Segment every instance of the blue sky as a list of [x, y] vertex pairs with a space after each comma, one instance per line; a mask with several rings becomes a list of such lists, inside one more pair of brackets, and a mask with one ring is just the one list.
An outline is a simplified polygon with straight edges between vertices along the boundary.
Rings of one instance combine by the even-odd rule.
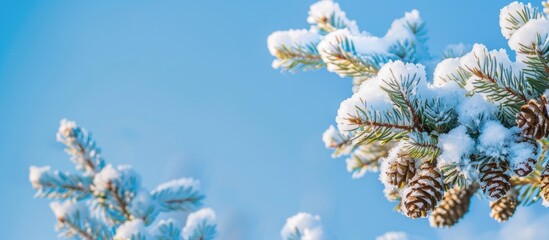
[[[277, 239], [286, 218], [301, 210], [321, 215], [328, 230], [340, 239], [371, 239], [387, 231], [398, 230], [429, 239], [444, 239], [507, 235], [521, 224], [544, 226], [536, 219], [547, 219], [547, 210], [540, 206], [519, 209], [517, 219], [508, 224], [499, 225], [489, 217], [488, 202], [475, 199], [467, 218], [454, 230], [433, 230], [426, 220], [410, 220], [392, 211], [393, 205], [385, 200], [375, 173], [354, 181], [346, 171], [343, 159], [331, 159], [321, 140], [321, 133], [333, 122], [340, 101], [351, 95], [351, 81], [323, 71], [283, 75], [270, 67], [272, 59], [266, 47], [266, 38], [272, 31], [306, 27], [307, 8], [315, 1], [278, 0], [274, 1], [215, 0], [193, 1], [34, 1], [2, 0], [0, 4], [0, 181], [1, 198], [0, 239], [55, 239], [54, 218], [46, 200], [35, 200], [28, 179], [29, 165], [50, 165], [54, 168], [70, 171], [72, 167], [60, 144], [55, 142], [55, 132], [61, 118], [69, 118], [92, 131], [107, 161], [117, 164], [132, 164], [142, 175], [144, 184], [149, 188], [176, 177], [194, 177], [200, 179], [207, 197], [206, 205], [215, 209], [219, 219], [221, 239]], [[437, 54], [449, 43], [484, 43], [490, 48], [507, 47], [498, 27], [499, 9], [511, 1], [438, 1], [418, 0], [362, 1], [340, 0], [340, 4], [350, 18], [357, 20], [360, 28], [377, 35], [383, 34], [394, 19], [402, 16], [404, 12], [416, 8], [427, 23], [430, 50]]]

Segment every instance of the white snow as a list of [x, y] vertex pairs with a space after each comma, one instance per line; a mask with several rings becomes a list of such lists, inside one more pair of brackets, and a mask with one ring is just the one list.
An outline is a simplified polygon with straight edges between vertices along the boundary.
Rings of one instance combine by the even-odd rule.
[[480, 120], [479, 116], [483, 115], [489, 119], [496, 116], [498, 109], [496, 105], [492, 103], [487, 101], [479, 94], [476, 94], [472, 96], [465, 98], [457, 107], [458, 118], [458, 122], [463, 125], [469, 126], [480, 125]]
[[539, 13], [536, 17], [534, 14], [536, 10], [532, 6], [529, 2], [527, 5], [517, 2], [513, 2], [500, 10], [499, 24], [501, 28], [501, 32], [503, 36], [507, 39], [511, 38], [514, 34], [517, 29], [521, 27], [526, 23], [521, 15], [526, 12], [533, 16], [533, 17], [538, 18], [542, 17]]
[[371, 111], [377, 111], [382, 113], [393, 108], [393, 104], [386, 92], [381, 88], [387, 84], [384, 81], [386, 81], [396, 76], [397, 82], [407, 76], [411, 77], [414, 76], [419, 79], [417, 85], [412, 89], [411, 94], [417, 98], [424, 97], [432, 97], [433, 93], [427, 86], [428, 83], [426, 79], [424, 66], [418, 64], [404, 63], [400, 61], [386, 63], [379, 71], [377, 76], [363, 83], [364, 86], [360, 87], [359, 91], [352, 96], [341, 103], [336, 119], [338, 125], [338, 129], [343, 132], [355, 130], [359, 126], [348, 118], [353, 118], [365, 120], [364, 115], [359, 109], [366, 112]]
[[80, 201], [78, 202], [74, 202], [71, 200], [67, 200], [62, 202], [58, 201], [55, 201], [50, 203], [50, 207], [54, 213], [55, 217], [59, 219], [63, 219], [69, 217], [69, 216], [74, 217], [76, 216], [75, 213], [79, 213], [79, 217], [84, 218], [86, 215], [87, 211], [87, 207], [84, 203]]
[[390, 28], [384, 37], [384, 40], [388, 42], [402, 41], [407, 39], [410, 40], [416, 40], [412, 32], [409, 28], [409, 26], [414, 24], [418, 26], [422, 24], [423, 22], [419, 15], [419, 11], [414, 9], [414, 10], [405, 13], [404, 17], [397, 19], [393, 21]]
[[284, 46], [289, 48], [305, 46], [311, 44], [316, 45], [320, 40], [320, 35], [316, 31], [304, 29], [293, 29], [285, 31], [277, 31], [272, 33], [268, 38], [268, 48], [270, 52], [273, 56], [276, 56], [279, 49]]
[[324, 0], [313, 4], [310, 6], [309, 15], [307, 19], [307, 23], [314, 25], [320, 22], [322, 22], [333, 17], [337, 18], [340, 21], [344, 24], [346, 29], [348, 29], [355, 34], [359, 33], [358, 27], [355, 21], [352, 21], [348, 19], [345, 12], [341, 10], [339, 4], [334, 2], [330, 0]]
[[458, 58], [448, 58], [438, 63], [435, 69], [434, 74], [433, 86], [434, 86], [438, 87], [446, 84], [449, 79], [452, 75], [457, 75], [460, 65], [460, 59]]
[[344, 142], [348, 140], [345, 136], [341, 133], [332, 125], [330, 125], [328, 129], [323, 133], [322, 138], [326, 148], [335, 148], [339, 146]]
[[108, 190], [108, 185], [121, 176], [121, 173], [110, 164], [108, 164], [98, 173], [94, 176], [93, 185], [94, 183], [94, 191], [99, 192], [103, 192]]
[[43, 175], [44, 174], [49, 171], [50, 171], [50, 166], [36, 167], [38, 166], [31, 166], [30, 169], [29, 180], [33, 186], [33, 187], [37, 187], [40, 186], [40, 180]]
[[437, 164], [440, 166], [452, 165], [459, 164], [462, 158], [467, 158], [473, 149], [475, 141], [466, 133], [466, 127], [461, 125], [451, 130], [451, 131], [446, 134], [441, 134], [439, 137], [437, 146], [440, 148], [441, 152], [437, 160]]
[[182, 232], [182, 235], [184, 239], [188, 239], [192, 234], [194, 230], [202, 224], [209, 225], [216, 225], [216, 216], [214, 211], [210, 208], [204, 208], [190, 214], [187, 218], [187, 220]]
[[512, 131], [502, 125], [499, 121], [491, 120], [492, 121], [487, 121], [481, 129], [478, 139], [479, 142], [477, 146], [477, 150], [483, 153], [487, 156], [492, 157], [496, 159], [503, 159], [509, 152], [510, 139], [512, 136]]
[[145, 225], [141, 219], [132, 219], [134, 220], [127, 221], [120, 225], [116, 230], [116, 232], [114, 236], [114, 239], [121, 240], [128, 240], [133, 239], [132, 236], [138, 236], [138, 235], [145, 239], [150, 239], [150, 237]]
[[153, 192], [158, 192], [166, 190], [171, 190], [174, 192], [176, 192], [180, 190], [180, 188], [191, 188], [195, 190], [196, 191], [200, 190], [200, 183], [199, 181], [192, 178], [180, 178], [163, 183], [157, 186]]
[[74, 129], [78, 126], [76, 124], [74, 121], [70, 121], [66, 119], [62, 119], [60, 122], [60, 126], [57, 132], [57, 141], [62, 142], [64, 142], [65, 139], [70, 138], [73, 134]]
[[321, 240], [328, 239], [327, 235], [325, 235], [322, 222], [320, 216], [304, 212], [301, 212], [287, 219], [285, 224], [281, 231], [281, 236], [283, 240], [288, 240], [295, 232], [297, 228], [301, 234], [301, 240]]
[[[549, 41], [549, 19], [539, 18], [541, 19], [536, 19], [528, 21], [524, 26], [517, 30], [509, 40], [509, 47], [516, 51], [520, 51], [522, 45], [529, 46], [533, 43], [537, 43], [538, 35], [541, 35], [542, 40]], [[543, 44], [542, 42], [537, 44]]]

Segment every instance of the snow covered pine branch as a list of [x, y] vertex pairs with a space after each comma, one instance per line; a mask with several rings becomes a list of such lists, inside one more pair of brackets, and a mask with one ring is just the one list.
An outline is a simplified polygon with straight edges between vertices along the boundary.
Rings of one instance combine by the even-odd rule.
[[[116, 167], [105, 163], [100, 151], [90, 133], [71, 121], [63, 120], [57, 134], [57, 140], [66, 146], [66, 151], [79, 172], [71, 173], [51, 170], [49, 166], [41, 167], [30, 166], [30, 174], [29, 178], [33, 188], [37, 190], [36, 197], [53, 199], [51, 207], [57, 219], [57, 229], [60, 233], [60, 237], [67, 238], [90, 240], [115, 239], [122, 240], [172, 239], [191, 240], [199, 240], [214, 239], [216, 234], [216, 219], [214, 211], [209, 208], [196, 209], [201, 208], [204, 197], [200, 192], [200, 185], [197, 180], [186, 178], [171, 181], [160, 185], [151, 192], [141, 186], [140, 177], [130, 166], [126, 165]], [[189, 214], [185, 226], [170, 218], [162, 219], [157, 218], [161, 212], [179, 212], [183, 214]]]
[[[353, 95], [342, 102], [336, 117], [337, 128], [330, 126], [323, 136], [326, 147], [334, 149], [333, 157], [349, 156], [346, 161], [348, 170], [357, 179], [369, 171], [380, 171], [380, 180], [385, 186], [385, 194], [388, 200], [397, 202], [397, 210], [409, 218], [428, 217], [433, 227], [451, 227], [468, 212], [471, 197], [479, 190], [490, 202], [491, 216], [498, 221], [505, 221], [512, 216], [517, 205], [528, 206], [543, 198], [543, 205], [549, 206], [549, 169], [545, 157], [549, 144], [546, 138], [549, 134], [549, 23], [547, 7], [541, 10], [531, 5], [514, 2], [501, 9], [499, 21], [502, 35], [508, 40], [509, 47], [517, 54], [513, 62], [504, 49], [490, 50], [480, 43], [468, 48], [462, 44], [449, 46], [440, 57], [429, 56], [426, 44], [424, 24], [416, 10], [406, 13], [403, 18], [395, 20], [385, 36], [377, 37], [360, 31], [356, 23], [348, 18], [337, 3], [326, 0], [312, 4], [307, 21], [312, 25], [309, 29], [273, 32], [268, 39], [269, 52], [276, 58], [272, 67], [288, 71], [320, 69], [324, 67], [340, 76], [353, 78]], [[430, 67], [434, 59], [440, 59], [436, 67]]]

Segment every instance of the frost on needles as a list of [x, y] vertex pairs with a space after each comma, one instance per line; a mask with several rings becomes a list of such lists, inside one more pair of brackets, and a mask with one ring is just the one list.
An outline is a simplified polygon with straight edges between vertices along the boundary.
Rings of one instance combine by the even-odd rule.
[[[336, 116], [337, 127], [330, 126], [322, 138], [328, 148], [334, 149], [333, 157], [347, 156], [347, 169], [356, 179], [368, 172], [379, 172], [388, 200], [397, 202], [396, 210], [411, 218], [428, 217], [433, 227], [450, 227], [457, 223], [468, 210], [471, 197], [478, 191], [490, 201], [491, 216], [498, 221], [505, 221], [513, 214], [517, 205], [528, 206], [543, 198], [543, 205], [549, 206], [549, 169], [545, 157], [549, 144], [547, 140], [549, 133], [549, 21], [546, 1], [544, 11], [529, 4], [514, 2], [501, 9], [499, 22], [502, 34], [517, 57], [511, 59], [505, 49], [491, 50], [479, 43], [469, 47], [462, 44], [451, 45], [439, 56], [429, 56], [426, 45], [426, 30], [417, 10], [413, 10], [393, 22], [385, 36], [377, 37], [360, 30], [355, 21], [349, 19], [336, 2], [326, 0], [312, 4], [307, 21], [312, 26], [308, 29], [273, 32], [268, 39], [269, 52], [275, 57], [273, 67], [286, 71], [311, 70], [323, 68], [340, 76], [353, 78], [353, 95], [342, 102]], [[428, 69], [436, 61], [431, 75]]]
[[[57, 134], [57, 140], [66, 146], [65, 150], [69, 155], [78, 172], [64, 172], [53, 170], [48, 166], [42, 167], [31, 166], [29, 179], [36, 192], [36, 197], [52, 199], [50, 206], [57, 220], [57, 229], [60, 233], [60, 237], [65, 238], [92, 240], [112, 239], [123, 240], [173, 239], [188, 240], [199, 240], [214, 239], [216, 235], [216, 219], [214, 211], [209, 208], [201, 208], [204, 196], [200, 191], [200, 183], [196, 180], [188, 178], [177, 179], [160, 185], [151, 191], [144, 188], [141, 184], [141, 177], [128, 165], [114, 166], [105, 162], [91, 134], [71, 121], [63, 120]], [[189, 214], [184, 225], [171, 218], [161, 219], [159, 213], [172, 212], [183, 214]]]

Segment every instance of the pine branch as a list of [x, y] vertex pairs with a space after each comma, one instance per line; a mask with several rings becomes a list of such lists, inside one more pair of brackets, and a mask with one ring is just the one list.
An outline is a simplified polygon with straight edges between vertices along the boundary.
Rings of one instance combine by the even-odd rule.
[[438, 155], [440, 150], [437, 146], [438, 140], [427, 133], [423, 132], [413, 132], [408, 135], [408, 139], [405, 141], [403, 146], [401, 150], [403, 155], [404, 154], [411, 158], [418, 159], [422, 159], [428, 157], [432, 159], [436, 158]]
[[191, 179], [180, 179], [178, 180], [174, 180], [164, 184], [159, 185], [156, 189], [151, 192], [152, 197], [157, 201], [161, 207], [161, 211], [190, 211], [199, 207], [202, 205], [203, 195], [199, 193], [196, 183]]
[[84, 129], [79, 127], [73, 122], [63, 119], [61, 122], [61, 126], [57, 134], [57, 140], [66, 145], [65, 151], [71, 156], [71, 160], [75, 163], [77, 169], [82, 170], [89, 175], [99, 172], [105, 165], [103, 158], [101, 156], [101, 152], [93, 139], [91, 134]]
[[533, 93], [538, 96], [544, 93], [545, 90], [549, 88], [549, 41], [547, 41], [549, 36], [542, 36], [538, 34], [537, 37], [537, 41], [528, 46], [521, 44], [521, 47], [519, 51], [520, 54], [526, 55], [526, 59], [524, 62], [526, 65], [524, 72], [526, 79], [532, 87], [535, 92]]
[[299, 45], [294, 47], [290, 47], [283, 45], [277, 49], [276, 53], [277, 63], [277, 67], [281, 67], [285, 71], [295, 72], [303, 70], [314, 70], [319, 69], [326, 66], [321, 58], [315, 44], [307, 44], [305, 45]]
[[413, 122], [414, 128], [415, 130], [422, 131], [424, 130], [421, 122], [421, 118], [418, 113], [416, 107], [415, 99], [410, 98], [414, 95], [413, 93], [417, 86], [420, 79], [416, 74], [412, 75], [408, 75], [404, 76], [400, 75], [397, 77], [391, 68], [390, 72], [392, 77], [388, 79], [382, 79], [386, 85], [381, 87], [388, 95], [392, 101], [402, 112], [409, 119]]
[[394, 109], [385, 112], [375, 111], [368, 111], [356, 106], [356, 116], [349, 115], [345, 120], [358, 127], [354, 131], [356, 131], [355, 136], [353, 138], [353, 144], [367, 144], [372, 142], [379, 141], [383, 144], [393, 140], [397, 140], [405, 137], [407, 133], [414, 130], [414, 126], [410, 122], [402, 113]]
[[367, 77], [369, 78], [375, 76], [383, 64], [392, 59], [391, 56], [386, 56], [379, 54], [374, 54], [364, 55], [357, 52], [353, 41], [345, 36], [337, 36], [334, 43], [330, 43], [331, 50], [321, 50], [320, 54], [328, 66], [328, 68], [343, 77]]
[[69, 198], [74, 199], [80, 199], [87, 198], [91, 193], [90, 187], [92, 179], [89, 177], [49, 170], [49, 167], [41, 168], [31, 167], [31, 181], [33, 188], [37, 189], [36, 197], [44, 198], [65, 199]]

